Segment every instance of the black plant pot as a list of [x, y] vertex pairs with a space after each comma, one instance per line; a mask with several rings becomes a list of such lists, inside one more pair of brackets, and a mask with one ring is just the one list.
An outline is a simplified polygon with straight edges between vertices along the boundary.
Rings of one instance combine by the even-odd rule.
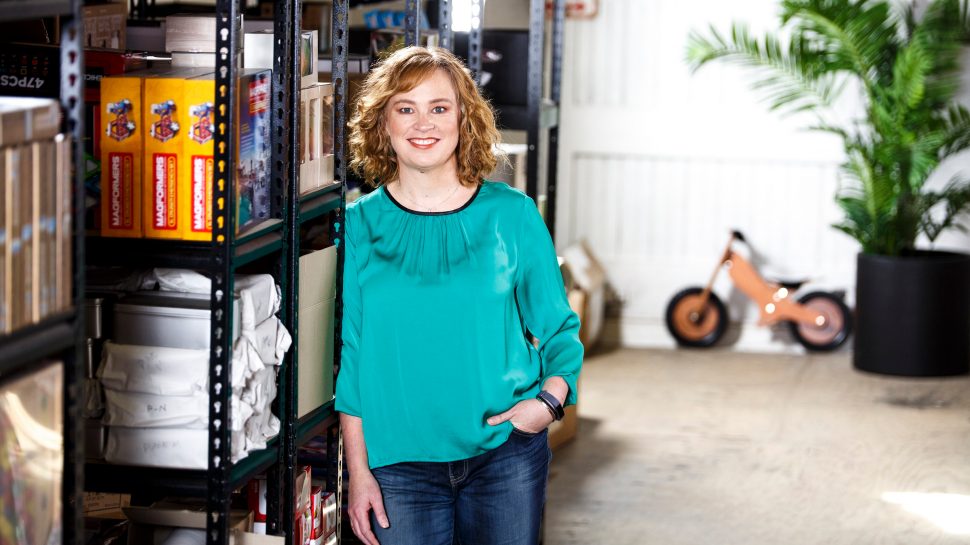
[[901, 257], [893, 257], [859, 254], [857, 262], [856, 329], [854, 355], [854, 364], [857, 369], [876, 373], [906, 376], [944, 376], [966, 374], [970, 369], [970, 255], [958, 253], [922, 251]]

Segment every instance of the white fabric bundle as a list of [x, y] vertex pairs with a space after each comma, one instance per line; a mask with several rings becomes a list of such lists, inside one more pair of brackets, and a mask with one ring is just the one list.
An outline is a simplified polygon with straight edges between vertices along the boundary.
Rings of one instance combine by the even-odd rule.
[[165, 395], [185, 396], [207, 391], [209, 367], [209, 352], [205, 350], [195, 350], [127, 345], [121, 345], [106, 341], [101, 365], [98, 371], [98, 376], [104, 388], [118, 391]]
[[267, 365], [280, 365], [285, 354], [292, 344], [292, 337], [276, 316], [272, 316], [260, 323], [252, 330], [243, 330], [241, 337], [248, 340], [257, 350], [261, 363]]
[[[234, 290], [240, 299], [241, 330], [254, 330], [256, 326], [279, 311], [281, 303], [281, 293], [273, 277], [267, 274], [260, 275], [236, 275], [234, 279]], [[209, 294], [211, 289], [211, 282], [209, 278], [195, 271], [180, 269], [156, 268], [153, 272], [150, 281], [142, 286], [146, 289], [152, 289], [156, 283], [161, 291], [196, 293]]]
[[207, 469], [208, 439], [208, 429], [110, 427], [105, 452], [105, 458], [107, 462], [156, 467], [168, 467], [190, 469]]

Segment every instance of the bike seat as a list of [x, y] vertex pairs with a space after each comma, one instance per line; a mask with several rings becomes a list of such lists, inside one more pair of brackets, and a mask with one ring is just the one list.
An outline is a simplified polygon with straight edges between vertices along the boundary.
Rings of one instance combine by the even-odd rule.
[[795, 291], [801, 288], [802, 286], [810, 281], [810, 279], [791, 279], [771, 278], [770, 281], [792, 291]]

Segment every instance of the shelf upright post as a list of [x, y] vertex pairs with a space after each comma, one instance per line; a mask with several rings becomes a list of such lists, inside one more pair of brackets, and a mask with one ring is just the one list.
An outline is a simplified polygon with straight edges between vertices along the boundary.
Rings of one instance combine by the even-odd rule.
[[268, 480], [267, 500], [267, 508], [275, 517], [267, 516], [268, 533], [292, 537], [295, 517], [294, 486], [297, 453], [296, 434], [298, 343], [297, 311], [298, 305], [299, 236], [298, 213], [299, 208], [298, 159], [299, 141], [300, 83], [301, 73], [299, 69], [301, 4], [300, 0], [282, 0], [274, 3], [274, 33], [272, 166], [274, 185], [283, 200], [284, 218], [283, 273], [285, 294], [283, 308], [283, 324], [291, 334], [293, 347], [285, 356], [279, 379], [283, 384], [279, 390], [282, 423], [280, 457], [282, 462], [277, 465], [278, 478]]
[[544, 0], [530, 0], [530, 13], [527, 90], [527, 145], [528, 143], [526, 193], [538, 203], [539, 189], [540, 114], [542, 101], [545, 4]]
[[71, 17], [61, 19], [61, 71], [60, 96], [66, 131], [71, 139], [71, 151], [73, 206], [71, 217], [73, 242], [72, 291], [71, 299], [74, 310], [74, 345], [64, 361], [64, 392], [62, 506], [63, 543], [79, 543], [83, 536], [84, 449], [83, 424], [81, 412], [84, 356], [82, 351], [84, 331], [83, 295], [85, 282], [84, 271], [84, 227], [85, 205], [83, 136], [84, 128], [82, 76], [83, 52], [81, 45], [81, 0], [71, 0]]
[[[335, 303], [333, 347], [335, 376], [339, 373], [342, 343], [341, 331], [342, 317], [342, 286], [344, 259], [344, 248], [343, 244], [347, 185], [346, 117], [348, 84], [347, 79], [348, 21], [349, 0], [333, 0], [332, 11], [331, 47], [332, 55], [332, 81], [334, 89], [334, 174], [340, 185], [340, 204], [334, 215], [332, 226], [333, 241], [337, 248], [337, 260], [335, 280], [337, 289], [337, 295]], [[338, 513], [343, 503], [343, 455], [342, 448], [337, 448], [336, 502]], [[342, 517], [338, 515], [336, 527], [338, 542], [342, 533]], [[338, 445], [342, 445], [342, 432], [338, 434]]]
[[470, 18], [471, 16], [468, 44], [468, 67], [476, 84], [481, 85], [482, 57], [482, 36], [484, 19], [483, 4], [483, 0], [470, 0]]
[[439, 46], [450, 51], [454, 51], [454, 44], [452, 24], [452, 13], [451, 0], [438, 0], [438, 18]]
[[555, 241], [555, 228], [557, 201], [558, 164], [559, 146], [559, 130], [561, 115], [561, 82], [563, 47], [564, 46], [565, 0], [554, 0], [553, 8], [551, 85], [550, 98], [557, 109], [557, 119], [549, 134], [548, 167], [546, 196], [546, 224], [551, 236]]
[[212, 196], [213, 221], [210, 263], [211, 291], [210, 296], [212, 313], [211, 320], [209, 384], [209, 440], [208, 451], [206, 541], [207, 545], [226, 545], [229, 541], [229, 518], [231, 487], [231, 413], [230, 408], [231, 388], [232, 322], [232, 303], [234, 295], [232, 257], [232, 243], [235, 233], [235, 198], [234, 183], [237, 160], [235, 137], [234, 116], [238, 98], [239, 34], [240, 0], [216, 0], [216, 69], [214, 162], [215, 168]]
[[420, 0], [406, 0], [405, 5], [405, 45], [408, 46], [418, 45], [420, 40], [421, 4]]

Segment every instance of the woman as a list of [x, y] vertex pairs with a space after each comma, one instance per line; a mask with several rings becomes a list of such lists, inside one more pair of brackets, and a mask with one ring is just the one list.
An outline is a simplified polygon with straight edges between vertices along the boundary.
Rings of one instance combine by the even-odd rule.
[[578, 339], [579, 318], [569, 309], [551, 238], [532, 200], [507, 185], [482, 181], [497, 163], [491, 151], [498, 138], [493, 113], [460, 61], [446, 50], [409, 47], [392, 54], [370, 73], [362, 89], [351, 126], [352, 166], [378, 189], [346, 207], [342, 351], [336, 394], [349, 473], [349, 511], [353, 532], [367, 545], [532, 545], [537, 543], [550, 457], [545, 429], [576, 397], [576, 382], [584, 351]]

